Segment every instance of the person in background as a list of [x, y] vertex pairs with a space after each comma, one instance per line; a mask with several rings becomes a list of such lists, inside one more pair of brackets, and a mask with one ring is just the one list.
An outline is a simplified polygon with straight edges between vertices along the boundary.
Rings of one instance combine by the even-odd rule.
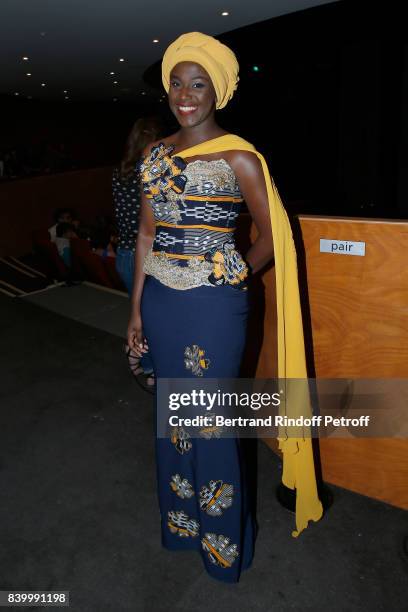
[[92, 242], [93, 242], [93, 251], [97, 254], [104, 258], [111, 257], [116, 258], [117, 244], [118, 238], [116, 229], [113, 226], [99, 232]]
[[71, 214], [71, 219], [72, 217], [71, 223], [74, 227], [78, 238], [87, 240], [91, 240], [92, 227], [88, 225], [83, 223], [83, 222], [79, 217], [75, 209], [69, 208], [68, 210]]
[[54, 241], [58, 250], [58, 252], [67, 267], [71, 267], [71, 255], [70, 240], [77, 237], [74, 226], [72, 224], [64, 222], [59, 222], [56, 227], [56, 237]]
[[[140, 207], [140, 179], [138, 170], [143, 151], [147, 144], [159, 137], [163, 129], [160, 120], [155, 117], [138, 118], [133, 126], [127, 138], [122, 159], [119, 165], [113, 170], [112, 187], [116, 223], [118, 230], [118, 242], [116, 256], [116, 268], [130, 296], [133, 288], [135, 245], [138, 232]], [[132, 371], [136, 375], [143, 373], [149, 375], [146, 381], [149, 385], [154, 385], [154, 379], [152, 363], [147, 352], [141, 359], [132, 356], [132, 352], [126, 347], [129, 361]]]
[[49, 228], [48, 231], [50, 235], [51, 242], [56, 242], [57, 235], [56, 231], [57, 225], [62, 223], [71, 225], [73, 221], [73, 217], [72, 210], [68, 208], [57, 208], [54, 213], [54, 225]]

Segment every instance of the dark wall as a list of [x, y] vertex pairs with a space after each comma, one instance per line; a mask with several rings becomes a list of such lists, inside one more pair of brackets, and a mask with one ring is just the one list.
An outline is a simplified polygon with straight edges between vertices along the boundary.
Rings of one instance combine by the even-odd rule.
[[[370, 3], [355, 0], [331, 4], [248, 27], [221, 37], [237, 51], [241, 67], [240, 94], [234, 102], [237, 128], [243, 116], [249, 118], [246, 130], [269, 155], [273, 172], [286, 199], [302, 212], [360, 216], [407, 217], [406, 199], [397, 192], [400, 179], [401, 155], [407, 157], [407, 141], [402, 142], [402, 127], [407, 111], [406, 87], [407, 69], [404, 60], [407, 38], [402, 6], [396, 2]], [[251, 71], [253, 64], [260, 67], [259, 73]]]
[[112, 167], [101, 167], [87, 170], [81, 170], [6, 182], [0, 186], [0, 256], [11, 255], [21, 255], [32, 251], [32, 231], [48, 229], [54, 223], [53, 215], [56, 208], [72, 208], [83, 224], [88, 225], [94, 225], [98, 216], [104, 215], [109, 216], [113, 215], [111, 191]]
[[3, 97], [2, 104], [2, 112], [0, 118], [1, 144], [0, 149], [15, 148], [20, 150], [32, 146], [41, 151], [47, 143], [56, 144], [63, 142], [78, 167], [112, 164], [120, 158], [127, 134], [136, 119], [149, 111], [142, 106], [101, 101], [83, 102], [47, 102]]

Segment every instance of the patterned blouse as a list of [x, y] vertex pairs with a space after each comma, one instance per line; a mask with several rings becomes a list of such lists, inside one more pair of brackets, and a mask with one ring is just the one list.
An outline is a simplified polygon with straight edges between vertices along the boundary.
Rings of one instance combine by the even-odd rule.
[[138, 174], [136, 171], [130, 175], [128, 179], [124, 179], [120, 176], [119, 169], [115, 168], [113, 172], [112, 181], [112, 189], [115, 212], [115, 216], [118, 233], [118, 248], [129, 250], [134, 252], [138, 229], [140, 208], [141, 204], [140, 199], [140, 185], [138, 179]]
[[245, 290], [248, 267], [236, 249], [234, 241], [234, 232], [243, 199], [233, 170], [224, 159], [207, 161], [199, 160], [187, 163], [179, 156], [170, 156], [175, 146], [167, 147], [160, 142], [143, 161], [140, 167], [141, 182], [147, 198], [151, 203], [156, 225], [156, 232], [152, 250], [147, 256], [144, 263], [144, 271], [171, 288], [188, 289], [203, 285], [214, 286], [229, 284]]

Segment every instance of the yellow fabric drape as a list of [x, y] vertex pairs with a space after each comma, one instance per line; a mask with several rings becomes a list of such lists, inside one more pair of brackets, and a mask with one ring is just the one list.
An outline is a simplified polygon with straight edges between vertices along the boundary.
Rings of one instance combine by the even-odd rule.
[[[228, 134], [206, 141], [175, 154], [183, 158], [217, 153], [230, 150], [240, 150], [254, 152], [261, 162], [267, 189], [274, 247], [276, 287], [278, 347], [278, 379], [304, 379], [304, 384], [289, 380], [287, 386], [292, 392], [287, 395], [285, 410], [288, 417], [310, 414], [309, 394], [307, 388], [307, 377], [302, 320], [299, 291], [296, 253], [289, 221], [278, 192], [270, 175], [264, 158], [253, 145], [236, 135]], [[288, 437], [286, 432], [279, 435], [279, 447], [283, 454], [283, 466], [282, 481], [285, 486], [296, 490], [296, 530], [291, 533], [296, 538], [307, 526], [309, 520], [317, 521], [321, 518], [323, 511], [317, 492], [312, 446], [310, 437]]]

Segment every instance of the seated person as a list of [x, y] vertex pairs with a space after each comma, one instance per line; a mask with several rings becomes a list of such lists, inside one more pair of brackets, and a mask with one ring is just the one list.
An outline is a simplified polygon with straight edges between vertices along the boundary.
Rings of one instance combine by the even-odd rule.
[[72, 210], [68, 208], [57, 208], [54, 213], [54, 225], [49, 228], [48, 231], [50, 235], [51, 242], [56, 242], [56, 236], [57, 238], [56, 231], [57, 225], [60, 223], [71, 224], [73, 220]]
[[85, 240], [91, 240], [92, 232], [92, 227], [81, 220], [78, 216], [74, 209], [68, 209], [71, 211], [72, 221], [69, 222], [74, 226], [74, 230], [76, 233], [78, 238]]
[[93, 241], [93, 251], [104, 258], [109, 257], [116, 257], [116, 253], [118, 238], [115, 228], [111, 227], [103, 231], [98, 232]]
[[56, 227], [56, 234], [55, 243], [58, 250], [59, 256], [63, 259], [66, 266], [69, 267], [71, 266], [71, 253], [70, 242], [71, 238], [78, 238], [73, 225], [68, 223], [58, 223]]

